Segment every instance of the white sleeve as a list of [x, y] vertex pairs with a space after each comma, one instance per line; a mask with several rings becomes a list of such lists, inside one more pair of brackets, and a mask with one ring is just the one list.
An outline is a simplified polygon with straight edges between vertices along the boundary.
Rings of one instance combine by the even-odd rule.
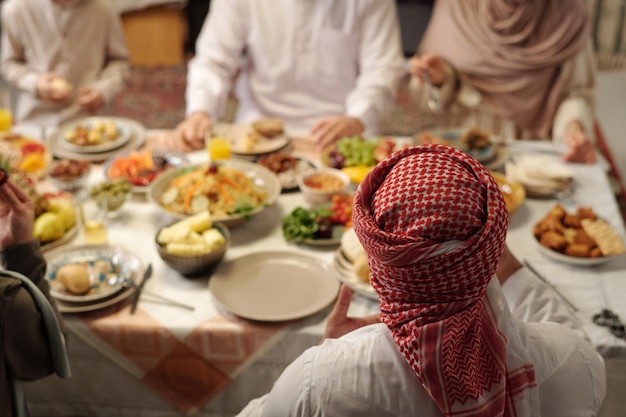
[[565, 85], [564, 98], [558, 108], [553, 122], [552, 139], [556, 142], [563, 142], [566, 129], [570, 122], [577, 121], [581, 124], [586, 133], [590, 138], [594, 137], [594, 132], [593, 128], [594, 116], [595, 74], [595, 59], [590, 41], [583, 50], [563, 67], [563, 81]]
[[585, 339], [589, 340], [589, 336], [585, 333], [576, 317], [567, 310], [565, 306], [553, 293], [551, 289], [542, 282], [526, 268], [522, 268], [509, 277], [502, 286], [502, 290], [512, 313], [515, 318], [521, 321], [528, 322], [551, 322], [558, 323], [573, 330]]
[[243, 6], [245, 2], [238, 0], [213, 0], [208, 14], [196, 44], [196, 55], [189, 61], [186, 94], [186, 116], [196, 111], [206, 111], [214, 120], [219, 116], [224, 107], [232, 87], [234, 77], [241, 61], [242, 54], [246, 44], [248, 21], [247, 11]]
[[361, 121], [368, 133], [377, 134], [381, 115], [388, 109], [395, 95], [397, 87], [401, 77], [405, 73], [398, 19], [395, 4], [392, 0], [376, 0], [371, 2], [362, 26], [359, 49], [359, 75], [355, 89], [348, 96], [346, 102], [346, 114]]

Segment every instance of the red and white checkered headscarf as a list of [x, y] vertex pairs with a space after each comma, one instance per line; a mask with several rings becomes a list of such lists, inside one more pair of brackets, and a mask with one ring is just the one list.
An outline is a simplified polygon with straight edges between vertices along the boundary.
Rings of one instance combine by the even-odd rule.
[[354, 200], [353, 227], [367, 254], [371, 273], [371, 282], [379, 297], [382, 320], [392, 332], [395, 341], [427, 391], [445, 416], [521, 416], [530, 414], [525, 391], [536, 386], [533, 366], [520, 355], [507, 354], [507, 337], [499, 327], [499, 320], [485, 295], [487, 287], [494, 276], [504, 245], [508, 223], [507, 209], [499, 188], [487, 170], [478, 162], [460, 150], [440, 145], [425, 145], [405, 149], [395, 153], [375, 167], [360, 185]]

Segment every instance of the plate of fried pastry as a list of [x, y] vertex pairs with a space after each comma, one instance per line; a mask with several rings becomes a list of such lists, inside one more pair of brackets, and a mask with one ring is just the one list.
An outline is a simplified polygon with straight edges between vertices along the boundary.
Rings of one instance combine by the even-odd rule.
[[534, 226], [533, 233], [538, 243], [539, 250], [548, 257], [557, 261], [574, 265], [589, 266], [605, 263], [626, 252], [626, 248], [622, 239], [612, 226], [604, 220], [599, 218], [592, 208], [586, 207], [578, 207], [575, 212], [568, 212], [562, 205], [557, 204]]

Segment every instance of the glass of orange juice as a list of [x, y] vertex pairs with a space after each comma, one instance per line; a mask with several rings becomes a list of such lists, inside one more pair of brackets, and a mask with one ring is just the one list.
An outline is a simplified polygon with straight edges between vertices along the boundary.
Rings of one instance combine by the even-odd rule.
[[12, 121], [11, 100], [10, 91], [5, 88], [0, 90], [0, 131], [5, 132], [11, 130], [13, 119]]
[[213, 161], [229, 159], [231, 156], [231, 148], [230, 143], [227, 139], [220, 137], [214, 137], [208, 136], [206, 140], [206, 147], [209, 157], [209, 162]]

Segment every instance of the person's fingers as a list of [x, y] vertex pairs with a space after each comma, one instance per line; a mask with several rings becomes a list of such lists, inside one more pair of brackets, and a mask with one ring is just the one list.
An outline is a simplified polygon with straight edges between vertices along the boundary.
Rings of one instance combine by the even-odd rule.
[[381, 322], [379, 314], [375, 314], [373, 315], [367, 316], [362, 318], [362, 325], [365, 326], [373, 324], [376, 324]]
[[347, 313], [351, 302], [352, 296], [352, 291], [348, 285], [342, 284], [340, 291], [332, 311], [331, 314], [332, 317], [347, 317]]
[[317, 135], [318, 136], [322, 135], [324, 131], [328, 128], [330, 122], [328, 118], [326, 118], [317, 122], [312, 128], [310, 132], [311, 136], [315, 139]]
[[19, 202], [28, 203], [31, 201], [30, 197], [15, 183], [11, 181], [8, 181], [7, 184], [12, 191]]
[[0, 199], [7, 204], [12, 207], [14, 207], [21, 203], [20, 196], [15, 191], [17, 188], [20, 193], [19, 187], [16, 187], [14, 183], [10, 180], [5, 183], [5, 185], [0, 188]]

